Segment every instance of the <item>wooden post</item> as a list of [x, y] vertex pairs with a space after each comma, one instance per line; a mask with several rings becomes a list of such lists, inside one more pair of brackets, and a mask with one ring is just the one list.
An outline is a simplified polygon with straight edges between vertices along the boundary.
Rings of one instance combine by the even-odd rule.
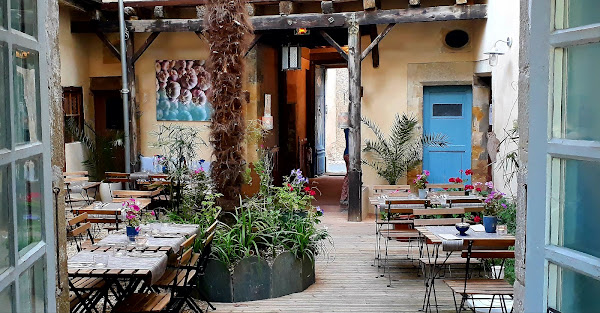
[[[126, 54], [128, 89], [129, 87], [129, 117], [130, 121], [129, 125], [130, 129], [130, 160], [125, 160], [125, 162], [130, 162], [132, 172], [139, 170], [138, 161], [138, 156], [140, 152], [141, 144], [139, 141], [139, 114], [136, 99], [136, 81], [134, 55], [135, 55], [134, 46], [134, 33], [130, 31], [126, 41]], [[127, 128], [127, 125], [123, 126]]]
[[349, 145], [349, 194], [348, 221], [356, 222], [360, 222], [362, 218], [361, 198], [362, 188], [361, 153], [361, 40], [359, 27], [354, 14], [350, 21], [350, 25], [348, 29], [348, 61], [349, 83], [349, 110], [350, 122]]

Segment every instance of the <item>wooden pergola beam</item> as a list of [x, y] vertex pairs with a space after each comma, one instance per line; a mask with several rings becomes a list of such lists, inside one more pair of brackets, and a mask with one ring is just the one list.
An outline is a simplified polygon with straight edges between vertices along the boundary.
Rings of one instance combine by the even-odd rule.
[[[371, 53], [372, 61], [373, 68], [378, 68], [379, 66], [379, 50], [378, 45], [375, 45], [372, 49]], [[378, 35], [377, 26], [378, 25], [369, 25], [369, 34], [371, 41], [371, 42], [375, 41]]]
[[320, 34], [348, 63], [348, 55], [338, 43], [328, 34], [323, 30], [320, 30]]
[[[296, 14], [285, 16], [274, 15], [264, 16], [255, 16], [250, 18], [255, 30], [274, 30], [303, 28], [348, 28], [351, 17], [355, 15], [358, 25], [391, 24], [462, 20], [487, 19], [487, 4], [475, 4], [474, 5], [429, 7], [425, 8], [416, 8], [351, 12], [324, 14], [318, 13]], [[202, 19], [162, 19], [160, 20], [134, 20], [126, 21], [127, 28], [132, 32], [195, 32], [204, 30], [204, 23]], [[118, 31], [118, 21], [102, 22], [95, 22], [72, 22], [72, 33], [114, 32]]]
[[253, 38], [248, 47], [248, 50], [245, 52], [244, 57], [246, 57], [250, 51], [254, 48], [259, 41], [262, 36], [262, 34], [255, 34], [254, 38]]
[[396, 24], [395, 23], [391, 23], [385, 28], [383, 32], [378, 35], [377, 36], [361, 54], [361, 61], [365, 59], [368, 55], [379, 43], [391, 30]]
[[150, 34], [150, 35], [139, 49], [134, 53], [132, 58], [132, 62], [135, 63], [149, 47], [154, 41], [158, 36], [161, 32], [154, 32]]
[[121, 59], [121, 55], [118, 49], [111, 43], [103, 32], [97, 31], [95, 32], [97, 36], [109, 50], [120, 62]]
[[[124, 5], [130, 7], [143, 7], [166, 6], [190, 6], [205, 5], [208, 0], [124, 0]], [[274, 5], [278, 4], [281, 0], [248, 0], [248, 3], [252, 4], [267, 5]], [[102, 3], [100, 7], [104, 10], [117, 10], [118, 6], [118, 2], [110, 2], [108, 3]], [[319, 2], [322, 0], [294, 0], [294, 2], [301, 3]], [[337, 3], [348, 2], [355, 2], [358, 0], [333, 0]]]

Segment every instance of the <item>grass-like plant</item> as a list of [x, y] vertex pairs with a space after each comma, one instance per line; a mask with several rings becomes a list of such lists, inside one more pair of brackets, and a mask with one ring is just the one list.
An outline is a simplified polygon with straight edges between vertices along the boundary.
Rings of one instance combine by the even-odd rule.
[[371, 158], [370, 160], [363, 159], [363, 164], [372, 167], [383, 178], [390, 184], [396, 184], [406, 173], [420, 165], [422, 161], [424, 146], [443, 147], [449, 145], [447, 135], [443, 134], [420, 134], [417, 127], [418, 123], [417, 118], [396, 114], [389, 135], [385, 134], [376, 123], [366, 118], [362, 119], [363, 124], [367, 126], [375, 135], [375, 140], [365, 140], [365, 145], [363, 151], [370, 154]]

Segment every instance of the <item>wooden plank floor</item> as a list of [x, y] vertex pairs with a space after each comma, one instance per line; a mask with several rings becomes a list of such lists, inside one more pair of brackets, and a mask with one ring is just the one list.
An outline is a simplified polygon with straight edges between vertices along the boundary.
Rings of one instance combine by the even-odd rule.
[[[393, 263], [395, 267], [392, 271], [392, 286], [388, 288], [388, 277], [379, 277], [382, 272], [372, 265], [375, 247], [374, 224], [373, 220], [357, 223], [346, 222], [347, 213], [338, 212], [334, 207], [327, 207], [322, 226], [327, 227], [333, 238], [334, 246], [328, 256], [321, 255], [317, 260], [316, 269], [316, 283], [303, 292], [273, 299], [236, 303], [216, 303], [217, 312], [417, 312], [421, 309], [425, 287], [422, 277], [417, 274], [418, 270], [408, 261], [397, 261]], [[451, 292], [441, 281], [436, 281], [437, 296], [440, 313], [455, 312]], [[393, 242], [393, 254], [406, 258], [406, 249]]]

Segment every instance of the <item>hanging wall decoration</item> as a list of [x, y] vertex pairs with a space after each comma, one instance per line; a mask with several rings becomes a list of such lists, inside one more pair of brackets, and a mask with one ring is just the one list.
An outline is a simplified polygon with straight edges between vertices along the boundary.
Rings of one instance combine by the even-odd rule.
[[207, 95], [211, 88], [209, 74], [205, 69], [205, 62], [197, 60], [157, 60], [155, 64], [156, 78], [156, 89], [157, 93], [156, 114], [157, 121], [211, 121], [213, 110], [212, 106], [208, 99]]

